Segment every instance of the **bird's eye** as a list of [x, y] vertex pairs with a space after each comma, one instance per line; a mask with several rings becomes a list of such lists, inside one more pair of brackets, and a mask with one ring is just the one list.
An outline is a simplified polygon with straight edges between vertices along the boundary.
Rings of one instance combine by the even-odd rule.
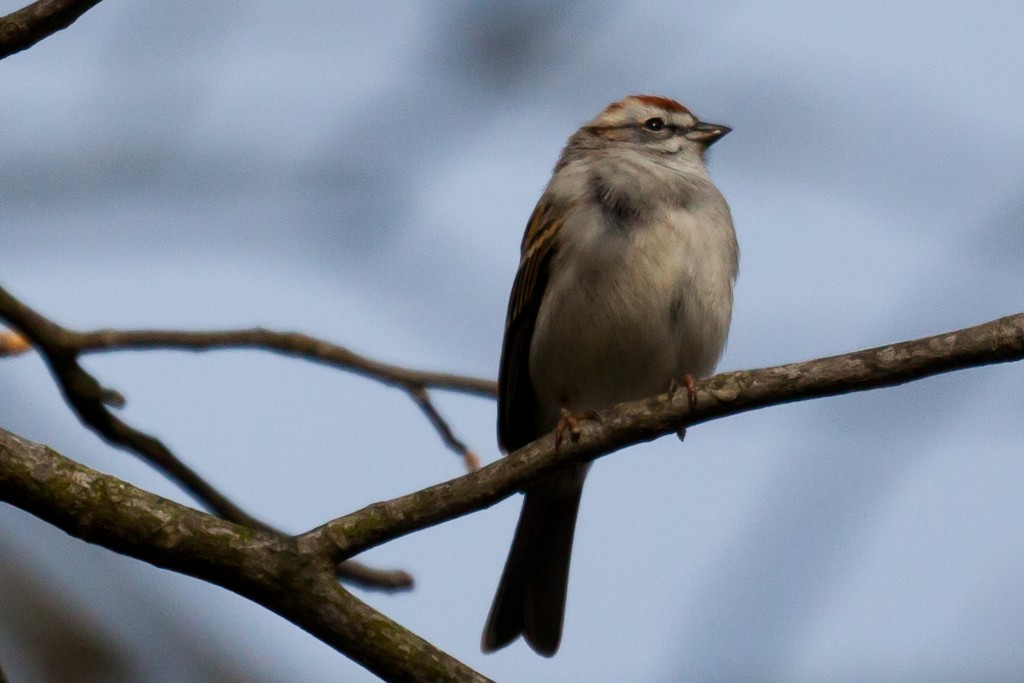
[[642, 125], [645, 130], [655, 132], [665, 129], [666, 125], [665, 121], [659, 117], [655, 117], [645, 120]]

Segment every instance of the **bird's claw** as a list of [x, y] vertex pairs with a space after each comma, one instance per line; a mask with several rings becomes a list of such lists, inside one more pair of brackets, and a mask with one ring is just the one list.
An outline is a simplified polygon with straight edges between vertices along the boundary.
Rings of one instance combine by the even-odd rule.
[[[681, 381], [687, 392], [688, 405], [691, 412], [695, 409], [697, 402], [697, 392], [696, 381], [693, 375], [689, 374], [685, 374]], [[674, 378], [670, 380], [668, 394], [669, 399], [672, 400], [680, 387], [680, 384]], [[684, 441], [686, 434], [686, 427], [682, 427], [676, 433], [680, 441]]]
[[582, 432], [581, 421], [586, 420], [594, 420], [601, 424], [600, 414], [593, 410], [588, 410], [584, 411], [578, 415], [574, 415], [564, 408], [561, 411], [561, 417], [556, 427], [555, 434], [555, 445], [557, 449], [561, 444], [566, 431], [569, 433], [570, 439], [574, 443], [578, 441]]

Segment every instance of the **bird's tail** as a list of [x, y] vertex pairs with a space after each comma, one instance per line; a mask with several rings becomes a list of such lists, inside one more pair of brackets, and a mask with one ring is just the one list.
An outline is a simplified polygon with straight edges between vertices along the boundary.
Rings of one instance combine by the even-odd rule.
[[572, 472], [559, 472], [551, 478], [537, 483], [527, 489], [515, 535], [482, 637], [482, 650], [492, 652], [505, 646], [521, 635], [536, 652], [549, 657], [555, 654], [560, 644], [574, 531], [582, 492], [584, 467]]

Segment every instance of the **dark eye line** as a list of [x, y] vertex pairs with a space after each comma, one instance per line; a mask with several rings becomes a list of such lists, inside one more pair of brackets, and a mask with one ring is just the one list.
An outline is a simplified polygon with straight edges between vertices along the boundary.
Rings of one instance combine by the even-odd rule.
[[648, 130], [648, 132], [661, 132], [668, 129], [674, 135], [684, 134], [690, 131], [695, 126], [682, 126], [666, 122], [664, 124], [664, 128], [657, 131], [650, 131], [643, 126], [646, 121], [641, 122], [634, 122], [616, 125], [594, 126], [588, 126], [584, 129], [594, 132], [598, 132], [603, 130], [636, 129]]
[[[606, 126], [597, 126], [587, 127], [593, 130], [610, 130], [634, 128], [644, 128], [644, 122], [637, 123], [631, 123]], [[684, 132], [689, 131], [692, 127], [689, 126], [685, 127], [665, 122], [663, 130], [667, 129], [678, 132]], [[656, 133], [661, 131], [652, 131]]]

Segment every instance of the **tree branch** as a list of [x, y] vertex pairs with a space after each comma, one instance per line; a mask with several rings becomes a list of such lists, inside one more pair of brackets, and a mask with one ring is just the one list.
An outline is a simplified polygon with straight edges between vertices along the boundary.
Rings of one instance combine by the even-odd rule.
[[[478, 457], [458, 437], [430, 400], [427, 388], [434, 388], [487, 397], [496, 397], [497, 387], [494, 381], [445, 373], [421, 371], [379, 362], [340, 346], [301, 333], [272, 331], [260, 328], [201, 332], [141, 330], [137, 331], [103, 330], [79, 332], [63, 328], [48, 320], [0, 288], [0, 318], [6, 318], [14, 325], [30, 325], [48, 342], [43, 351], [49, 362], [58, 344], [77, 368], [77, 356], [88, 353], [128, 350], [180, 350], [196, 352], [224, 349], [258, 349], [307, 360], [351, 372], [403, 390], [423, 412], [446, 446], [460, 457], [470, 472], [479, 466]], [[168, 458], [164, 448], [151, 444], [147, 447], [152, 463], [164, 462], [169, 469], [165, 471], [197, 495], [212, 495], [183, 465]], [[20, 353], [28, 348], [20, 335], [0, 335], [0, 356]], [[116, 407], [123, 407], [124, 399], [118, 392], [97, 388], [103, 403]], [[139, 436], [132, 436], [122, 433], [122, 438], [140, 442]], [[232, 504], [222, 498], [215, 503], [224, 506]], [[64, 376], [78, 373], [69, 368]]]
[[246, 530], [151, 495], [65, 459], [49, 449], [29, 443], [0, 430], [0, 497], [79, 537], [140, 559], [224, 586], [270, 608], [382, 676], [395, 680], [481, 680], [478, 675], [358, 601], [333, 580], [333, 564], [380, 543], [494, 504], [535, 479], [567, 465], [587, 461], [640, 441], [650, 440], [694, 424], [773, 405], [901, 384], [948, 371], [1024, 359], [1024, 313], [963, 330], [849, 354], [757, 370], [725, 373], [699, 383], [694, 407], [682, 393], [616, 405], [602, 414], [600, 423], [585, 422], [580, 439], [556, 448], [551, 433], [480, 471], [403, 497], [369, 506], [292, 539], [273, 532]]
[[316, 362], [377, 380], [384, 384], [407, 390], [425, 388], [442, 389], [491, 398], [498, 394], [495, 381], [444, 373], [439, 373], [410, 369], [373, 360], [341, 346], [300, 333], [290, 332], [277, 332], [260, 328], [245, 329], [199, 332], [160, 330], [143, 330], [135, 331], [103, 330], [73, 333], [73, 345], [83, 353], [120, 350], [180, 350], [196, 352], [229, 349], [260, 349]]
[[433, 388], [492, 398], [498, 393], [495, 381], [444, 373], [421, 371], [379, 362], [340, 346], [301, 333], [272, 331], [261, 328], [248, 329], [199, 332], [142, 330], [138, 331], [102, 330], [87, 332], [71, 332], [70, 343], [82, 354], [102, 351], [172, 349], [197, 352], [224, 349], [258, 349], [304, 359], [357, 374], [403, 390], [419, 407], [447, 447], [460, 457], [469, 472], [479, 468], [479, 460], [475, 453], [459, 438], [431, 401], [427, 389]]
[[447, 447], [461, 457], [468, 472], [476, 471], [480, 466], [479, 457], [462, 441], [455, 435], [451, 427], [435, 407], [426, 389], [421, 388], [408, 392], [414, 401], [426, 416], [431, 424], [436, 430]]
[[0, 60], [30, 47], [49, 36], [68, 27], [87, 11], [100, 2], [100, 0], [39, 0], [19, 10], [0, 18]]
[[79, 365], [74, 333], [61, 327], [45, 318], [18, 300], [0, 287], [0, 317], [19, 331], [43, 357], [67, 401], [83, 424], [94, 430], [110, 444], [136, 454], [162, 471], [219, 516], [254, 528], [267, 529], [266, 525], [247, 514], [178, 458], [159, 440], [128, 425], [113, 414], [107, 406], [123, 404], [123, 398], [118, 393], [105, 388]]
[[352, 560], [339, 563], [335, 568], [335, 574], [341, 581], [369, 590], [384, 592], [403, 592], [412, 589], [415, 583], [414, 578], [410, 573], [403, 570], [374, 568]]
[[271, 532], [248, 529], [159, 497], [74, 462], [44, 446], [29, 442], [0, 428], [0, 499], [35, 515], [74, 536], [137, 559], [227, 588], [277, 613], [388, 681], [487, 681], [481, 675], [363, 603], [335, 581], [332, 561], [301, 551], [293, 539]]
[[[245, 512], [182, 461], [161, 441], [128, 425], [110, 411], [109, 406], [123, 406], [124, 398], [115, 391], [105, 388], [78, 364], [80, 334], [59, 326], [30, 308], [0, 286], [0, 318], [17, 329], [42, 355], [68, 403], [84, 425], [90, 428], [112, 445], [135, 454], [156, 467], [209, 509], [224, 519], [265, 531], [276, 531], [271, 527]], [[412, 588], [412, 577], [404, 571], [379, 570], [359, 565], [342, 564], [336, 568], [338, 577], [368, 588], [395, 590]]]
[[341, 560], [392, 539], [490, 506], [521, 489], [523, 485], [566, 465], [589, 461], [635, 443], [651, 440], [689, 426], [748, 411], [791, 402], [893, 386], [955, 370], [1024, 359], [1024, 312], [974, 327], [930, 337], [832, 357], [755, 370], [724, 373], [698, 383], [697, 401], [691, 410], [687, 392], [679, 392], [671, 399], [666, 395], [617, 405], [602, 413], [600, 422], [585, 420], [580, 440], [556, 447], [551, 433], [477, 472], [386, 502], [375, 503], [304, 534], [297, 539], [303, 548]]

